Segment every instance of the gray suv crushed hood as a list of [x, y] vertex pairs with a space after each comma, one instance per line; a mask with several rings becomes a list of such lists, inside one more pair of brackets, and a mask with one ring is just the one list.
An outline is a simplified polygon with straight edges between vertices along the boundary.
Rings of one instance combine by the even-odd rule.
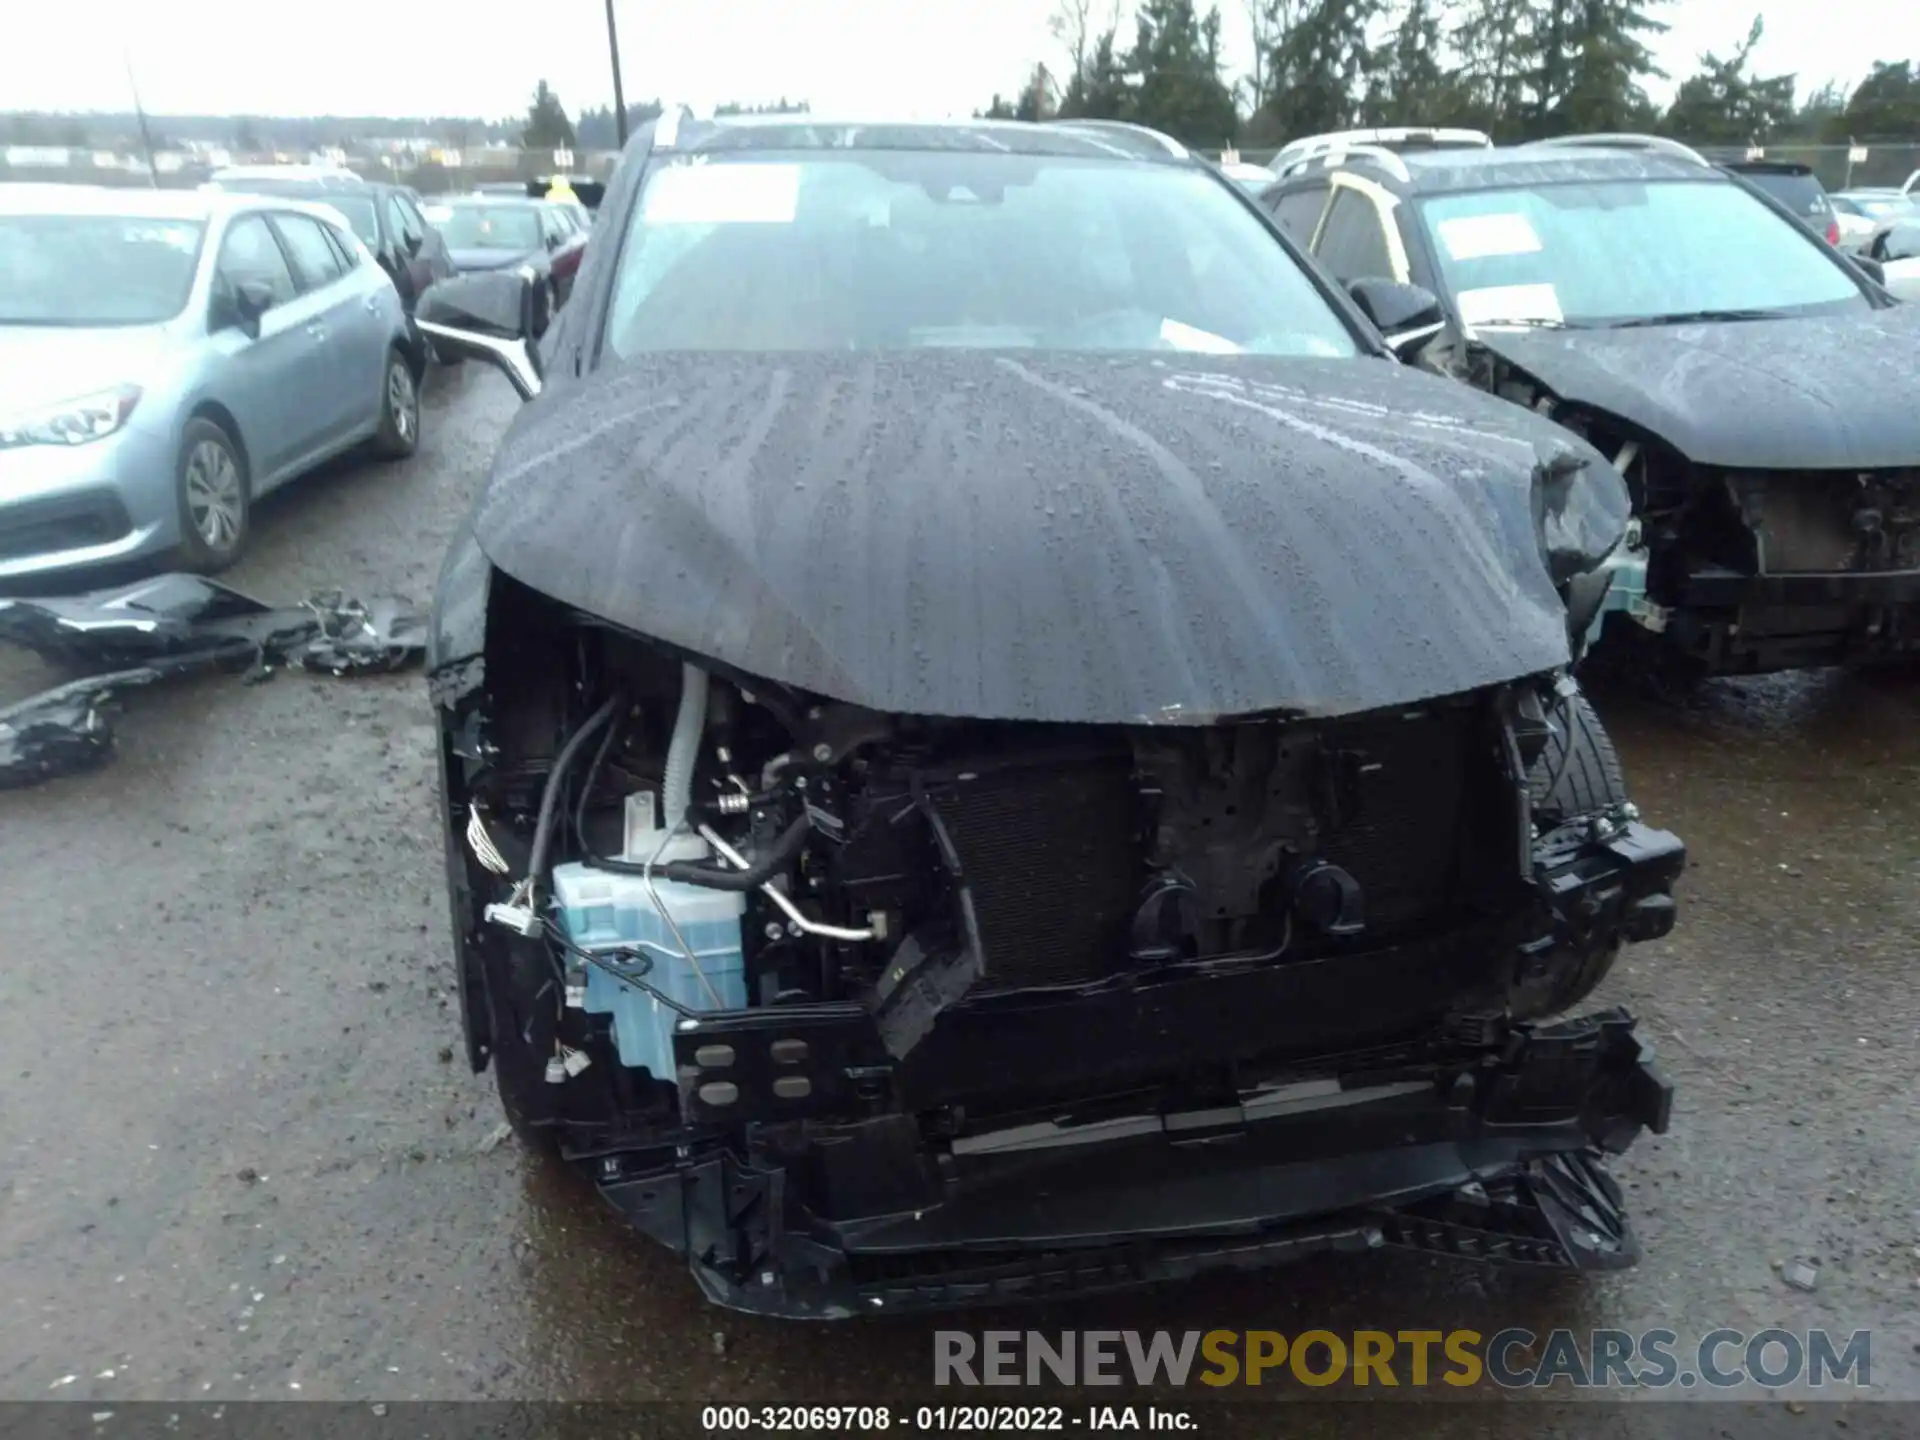
[[1696, 463], [1737, 469], [1874, 469], [1920, 465], [1920, 306], [1902, 305], [1876, 311], [1819, 317], [1590, 331], [1480, 332], [1476, 341], [1524, 371], [1565, 401], [1611, 414], [1656, 436]]
[[556, 384], [518, 416], [472, 517], [476, 543], [502, 572], [567, 604], [739, 671], [888, 712], [1054, 722], [1196, 724], [1257, 712], [1351, 713], [1482, 687], [1567, 663], [1567, 621], [1554, 582], [1598, 562], [1620, 539], [1629, 506], [1620, 478], [1595, 451], [1528, 411], [1386, 361], [921, 350], [890, 353], [654, 356]]

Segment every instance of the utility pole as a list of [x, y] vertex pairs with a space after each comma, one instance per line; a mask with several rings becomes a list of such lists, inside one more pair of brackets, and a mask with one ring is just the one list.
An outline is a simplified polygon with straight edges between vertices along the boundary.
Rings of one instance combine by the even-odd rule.
[[131, 92], [152, 188], [159, 188], [158, 173], [150, 132], [135, 80], [129, 51], [123, 50], [123, 59]]
[[616, 135], [619, 149], [623, 150], [628, 137], [627, 130], [627, 120], [615, 17], [614, 0], [605, 0], [606, 22], [612, 71]]

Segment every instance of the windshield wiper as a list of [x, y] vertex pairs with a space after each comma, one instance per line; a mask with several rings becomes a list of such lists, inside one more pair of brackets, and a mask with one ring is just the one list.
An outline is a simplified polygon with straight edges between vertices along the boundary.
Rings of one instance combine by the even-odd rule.
[[1781, 312], [1747, 308], [1743, 309], [1710, 309], [1653, 315], [1609, 322], [1605, 328], [1637, 328], [1697, 323], [1754, 321], [1781, 318]]

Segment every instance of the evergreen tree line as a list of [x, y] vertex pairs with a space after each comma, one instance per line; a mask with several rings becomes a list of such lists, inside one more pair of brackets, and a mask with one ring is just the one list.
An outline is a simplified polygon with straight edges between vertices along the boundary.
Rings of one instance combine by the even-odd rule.
[[1795, 74], [1758, 75], [1751, 59], [1764, 31], [1760, 17], [1725, 50], [1702, 55], [1663, 109], [1648, 96], [1648, 82], [1671, 78], [1655, 65], [1649, 42], [1668, 28], [1659, 15], [1669, 0], [1240, 0], [1235, 22], [1249, 27], [1254, 58], [1249, 74], [1230, 79], [1221, 61], [1222, 10], [1190, 0], [1143, 0], [1124, 18], [1117, 0], [1057, 0], [1050, 28], [1065, 54], [1059, 67], [1037, 63], [1012, 97], [996, 94], [980, 114], [1001, 119], [1108, 118], [1147, 124], [1197, 147], [1271, 148], [1300, 135], [1367, 126], [1406, 125], [1466, 126], [1487, 131], [1504, 142], [1597, 131], [1652, 131], [1704, 145], [1920, 141], [1920, 69], [1913, 61], [1881, 62], [1850, 92], [1830, 83], [1801, 95]]

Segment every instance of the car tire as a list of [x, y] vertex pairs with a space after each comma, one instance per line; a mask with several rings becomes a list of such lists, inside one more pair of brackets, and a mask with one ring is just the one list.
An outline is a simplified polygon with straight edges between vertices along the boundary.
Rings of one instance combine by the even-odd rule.
[[250, 479], [241, 449], [224, 428], [209, 418], [195, 417], [186, 424], [176, 465], [176, 495], [180, 532], [177, 560], [182, 568], [199, 574], [212, 574], [231, 566], [244, 551], [250, 531]]
[[1575, 693], [1558, 714], [1556, 727], [1529, 775], [1529, 787], [1535, 821], [1543, 828], [1610, 809], [1627, 800], [1626, 785], [1618, 754], [1598, 715], [1585, 693]]
[[[1627, 800], [1627, 790], [1618, 754], [1596, 711], [1583, 693], [1575, 693], [1557, 714], [1558, 724], [1528, 777], [1534, 822], [1542, 829], [1610, 810]], [[1621, 948], [1617, 941], [1579, 952], [1555, 951], [1556, 968], [1521, 977], [1509, 998], [1509, 1009], [1516, 1019], [1539, 1019], [1565, 1012], [1592, 993], [1611, 970]]]
[[397, 346], [389, 350], [382, 382], [380, 422], [372, 443], [375, 454], [386, 459], [401, 459], [413, 455], [419, 446], [420, 416], [418, 377], [406, 354]]

